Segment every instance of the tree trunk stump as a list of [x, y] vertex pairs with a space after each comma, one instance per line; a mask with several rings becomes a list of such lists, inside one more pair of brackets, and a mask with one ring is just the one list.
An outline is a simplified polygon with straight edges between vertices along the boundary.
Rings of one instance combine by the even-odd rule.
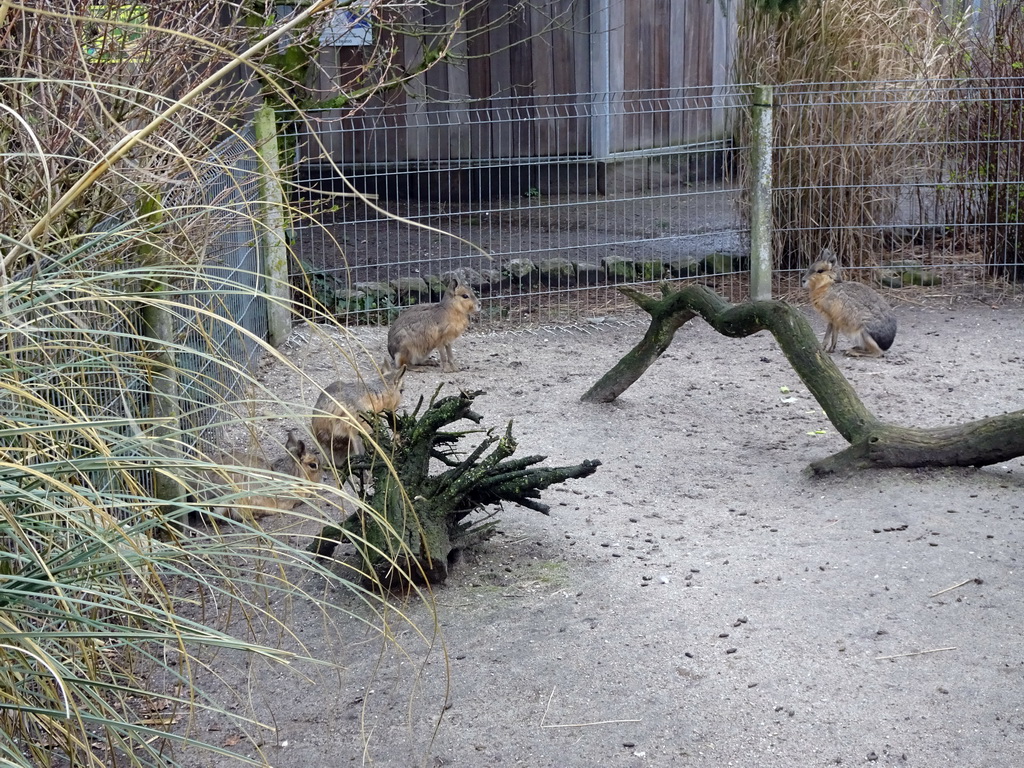
[[[454, 445], [465, 435], [482, 430], [448, 431], [447, 426], [464, 419], [479, 424], [483, 418], [471, 408], [480, 391], [439, 398], [436, 392], [422, 418], [417, 418], [423, 399], [412, 414], [391, 415], [363, 414], [372, 429], [373, 441], [366, 440], [367, 455], [351, 460], [353, 473], [369, 472], [372, 490], [362, 491], [364, 508], [351, 515], [339, 526], [326, 526], [309, 549], [319, 557], [330, 557], [341, 540], [353, 542], [366, 566], [365, 578], [389, 586], [413, 583], [439, 583], [447, 577], [449, 564], [457, 551], [490, 537], [497, 522], [493, 513], [480, 519], [478, 514], [488, 507], [510, 501], [548, 515], [549, 506], [539, 501], [541, 491], [555, 484], [592, 475], [601, 462], [591, 459], [574, 466], [546, 468], [534, 466], [545, 460], [545, 456], [512, 457], [517, 447], [510, 421], [501, 435], [488, 429], [482, 442], [465, 457], [458, 453]], [[437, 474], [430, 474], [432, 459], [448, 468]]]

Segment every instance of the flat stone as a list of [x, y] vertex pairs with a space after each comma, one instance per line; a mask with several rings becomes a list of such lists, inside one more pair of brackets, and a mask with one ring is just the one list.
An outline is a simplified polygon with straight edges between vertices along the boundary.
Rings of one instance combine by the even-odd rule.
[[468, 267], [460, 267], [440, 274], [441, 280], [447, 283], [456, 279], [464, 285], [468, 285], [472, 288], [476, 289], [483, 285], [484, 281], [480, 272], [475, 269]]
[[726, 254], [714, 253], [705, 257], [701, 263], [705, 274], [714, 275], [730, 274], [736, 271], [735, 264], [733, 257]]
[[697, 258], [690, 254], [667, 257], [664, 262], [670, 274], [674, 277], [688, 277], [697, 275], [700, 271], [700, 262]]
[[416, 295], [421, 295], [429, 292], [429, 288], [426, 281], [421, 277], [401, 277], [392, 281], [390, 285], [397, 292], [399, 296]]
[[531, 259], [518, 258], [507, 261], [502, 269], [503, 274], [515, 280], [521, 280], [530, 276], [536, 270], [536, 266]]
[[366, 295], [378, 298], [385, 297], [394, 298], [394, 291], [388, 283], [380, 282], [361, 282], [355, 283], [353, 287], [356, 291], [360, 291]]
[[879, 282], [886, 287], [900, 288], [910, 286], [933, 286], [942, 284], [942, 277], [933, 271], [920, 269], [902, 269], [902, 270], [884, 274], [879, 278]]
[[549, 275], [562, 276], [573, 276], [575, 272], [574, 266], [569, 259], [562, 257], [555, 257], [541, 260], [536, 263], [536, 267], [539, 273], [543, 276]]
[[670, 275], [669, 270], [663, 261], [659, 260], [642, 260], [635, 263], [636, 274], [639, 279], [647, 281], [654, 280], [660, 280]]
[[635, 279], [636, 275], [636, 265], [634, 259], [612, 255], [601, 258], [601, 264], [610, 280], [617, 281], [631, 281]]
[[586, 263], [580, 263], [576, 265], [576, 277], [579, 285], [594, 285], [600, 283], [604, 275], [604, 271], [602, 267], [596, 264]]
[[494, 286], [499, 285], [502, 279], [502, 274], [501, 270], [494, 268], [485, 268], [480, 270], [481, 277], [485, 285], [490, 286]]
[[537, 262], [537, 270], [541, 280], [550, 285], [568, 286], [575, 283], [576, 277], [576, 269], [569, 259], [561, 257], [554, 257]]

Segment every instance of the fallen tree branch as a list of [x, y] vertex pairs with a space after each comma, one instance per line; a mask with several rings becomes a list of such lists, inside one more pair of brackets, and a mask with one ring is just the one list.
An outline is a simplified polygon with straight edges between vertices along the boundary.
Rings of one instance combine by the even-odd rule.
[[626, 287], [619, 289], [653, 318], [644, 339], [582, 396], [586, 402], [610, 402], [637, 380], [669, 346], [676, 330], [698, 314], [719, 333], [736, 339], [767, 330], [772, 333], [784, 354], [838, 432], [851, 444], [847, 449], [810, 465], [816, 475], [870, 467], [901, 467], [986, 466], [1024, 455], [1024, 409], [955, 426], [935, 428], [905, 428], [882, 423], [868, 410], [819, 341], [802, 313], [784, 301], [761, 301], [733, 305], [703, 285], [692, 284], [676, 291], [663, 284], [660, 300]]

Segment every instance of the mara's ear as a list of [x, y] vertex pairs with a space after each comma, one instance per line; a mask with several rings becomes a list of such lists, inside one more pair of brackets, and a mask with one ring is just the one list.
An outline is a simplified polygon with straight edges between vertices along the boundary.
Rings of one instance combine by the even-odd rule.
[[819, 259], [821, 261], [825, 261], [833, 266], [837, 266], [837, 256], [831, 248], [826, 247], [822, 249]]
[[294, 455], [301, 455], [305, 448], [303, 442], [296, 437], [294, 428], [287, 431], [287, 437], [285, 445], [286, 451]]
[[407, 369], [405, 365], [404, 365], [396, 369], [392, 367], [386, 370], [382, 368], [382, 378], [387, 386], [392, 387], [399, 385], [403, 378]]
[[400, 384], [404, 376], [407, 369], [406, 365], [396, 368], [393, 361], [389, 358], [385, 358], [379, 367], [382, 378], [387, 385], [392, 386], [396, 386]]

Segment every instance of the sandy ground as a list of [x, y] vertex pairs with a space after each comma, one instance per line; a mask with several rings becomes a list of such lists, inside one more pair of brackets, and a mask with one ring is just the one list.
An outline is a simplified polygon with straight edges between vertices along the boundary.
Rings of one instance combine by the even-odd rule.
[[[582, 404], [579, 396], [639, 340], [647, 326], [643, 317], [628, 316], [562, 328], [535, 328], [501, 333], [473, 330], [454, 344], [460, 373], [414, 372], [407, 377], [407, 403], [439, 385], [486, 390], [475, 405], [489, 427], [514, 419], [521, 454], [544, 453], [554, 465], [601, 459], [596, 475], [549, 489], [550, 518], [515, 506], [502, 511], [499, 535], [465, 555], [436, 595], [436, 617], [418, 601], [394, 603], [426, 636], [391, 614], [391, 645], [356, 619], [372, 615], [362, 602], [344, 591], [333, 596], [338, 613], [326, 617], [299, 598], [273, 607], [307, 648], [343, 665], [344, 670], [286, 669], [227, 655], [216, 658], [209, 680], [237, 691], [236, 710], [269, 727], [248, 730], [258, 749], [228, 723], [206, 716], [191, 724], [204, 737], [279, 768], [342, 766], [780, 766], [862, 765], [1008, 767], [1024, 762], [1024, 581], [1020, 563], [1024, 501], [1024, 460], [975, 469], [867, 471], [844, 478], [811, 479], [807, 464], [846, 446], [766, 333], [739, 341], [720, 336], [698, 320], [685, 326], [667, 353], [612, 405]], [[884, 421], [934, 427], [1024, 408], [1024, 309], [1016, 302], [999, 308], [938, 299], [897, 306], [900, 332], [886, 360], [835, 358], [870, 408]], [[308, 333], [297, 331], [284, 349], [322, 385], [335, 379], [339, 366]], [[363, 329], [358, 337], [383, 351], [384, 329]], [[228, 765], [225, 757], [195, 757], [194, 766]]]

